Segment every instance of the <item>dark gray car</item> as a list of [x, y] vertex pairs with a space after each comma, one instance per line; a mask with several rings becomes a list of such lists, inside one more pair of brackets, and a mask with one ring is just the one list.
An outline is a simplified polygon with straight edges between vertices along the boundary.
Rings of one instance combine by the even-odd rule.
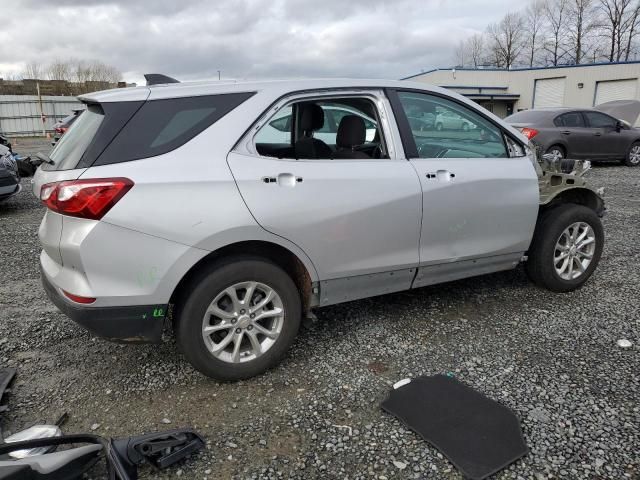
[[[616, 161], [620, 161], [629, 166], [636, 166], [640, 164], [640, 130], [629, 126], [636, 121], [631, 114], [613, 116], [597, 109], [558, 108], [560, 109], [543, 109], [522, 111], [507, 117], [505, 121], [518, 129], [545, 153], [551, 154], [557, 159], [565, 158]], [[612, 115], [625, 109], [607, 109]], [[627, 110], [630, 102], [626, 102]]]

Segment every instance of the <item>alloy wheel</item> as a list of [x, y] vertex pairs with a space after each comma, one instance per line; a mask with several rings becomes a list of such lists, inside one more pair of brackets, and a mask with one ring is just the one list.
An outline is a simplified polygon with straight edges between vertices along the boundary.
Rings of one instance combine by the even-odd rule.
[[229, 363], [242, 363], [256, 359], [268, 351], [276, 342], [281, 332], [284, 323], [285, 311], [281, 297], [274, 289], [264, 283], [250, 281], [235, 284], [218, 293], [205, 312], [202, 324], [202, 336], [209, 352], [219, 360]]
[[564, 280], [572, 281], [576, 279], [585, 273], [592, 261], [596, 247], [596, 239], [594, 230], [590, 225], [584, 222], [576, 222], [567, 227], [562, 233], [558, 239], [555, 246], [553, 262], [556, 273]]
[[563, 160], [564, 156], [562, 151], [556, 148], [549, 150], [547, 153], [552, 156], [552, 160], [555, 161], [553, 162]]
[[631, 149], [629, 155], [629, 163], [633, 165], [636, 165], [640, 163], [640, 145], [633, 145]]

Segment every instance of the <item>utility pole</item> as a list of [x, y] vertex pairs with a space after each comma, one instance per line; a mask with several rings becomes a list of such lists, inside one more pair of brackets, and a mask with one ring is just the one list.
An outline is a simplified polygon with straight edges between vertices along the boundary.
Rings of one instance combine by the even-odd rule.
[[218, 79], [220, 82], [221, 78], [221, 70], [217, 70], [218, 75]]
[[42, 136], [44, 137], [46, 136], [45, 125], [45, 116], [43, 110], [43, 106], [39, 82], [36, 83], [37, 89], [38, 101], [41, 115], [42, 129]]

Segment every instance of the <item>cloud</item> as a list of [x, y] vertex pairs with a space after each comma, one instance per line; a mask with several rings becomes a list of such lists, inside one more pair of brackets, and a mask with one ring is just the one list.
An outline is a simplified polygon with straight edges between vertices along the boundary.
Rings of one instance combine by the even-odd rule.
[[184, 80], [216, 77], [220, 69], [224, 78], [265, 78], [338, 76], [399, 78], [435, 66], [449, 66], [453, 60], [453, 50], [459, 41], [505, 14], [503, 0], [466, 0], [462, 9], [461, 2], [448, 0], [352, 0], [348, 2], [341, 0], [126, 0], [3, 0], [5, 14], [0, 35], [0, 74], [19, 74], [26, 63], [36, 61], [44, 64], [56, 58], [99, 59], [120, 69], [126, 81], [141, 81], [143, 72], [161, 72]]

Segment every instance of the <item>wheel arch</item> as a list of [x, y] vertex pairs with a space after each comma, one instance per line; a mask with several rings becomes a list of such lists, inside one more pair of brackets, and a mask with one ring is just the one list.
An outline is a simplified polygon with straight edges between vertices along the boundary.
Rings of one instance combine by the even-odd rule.
[[543, 153], [545, 153], [555, 146], [561, 147], [564, 153], [564, 157], [567, 158], [569, 155], [569, 151], [568, 144], [565, 140], [558, 139], [553, 140], [555, 141], [549, 142], [549, 146], [544, 149]]
[[196, 281], [213, 267], [219, 261], [225, 257], [247, 255], [262, 257], [275, 263], [287, 272], [298, 288], [303, 306], [303, 312], [307, 312], [311, 307], [315, 306], [312, 283], [318, 280], [312, 265], [308, 267], [298, 256], [289, 249], [274, 242], [262, 240], [248, 240], [228, 244], [213, 251], [206, 255], [197, 262], [186, 272], [173, 290], [169, 303], [175, 306], [183, 300], [191, 284]]
[[571, 203], [576, 204], [583, 205], [593, 210], [600, 216], [602, 216], [605, 210], [604, 201], [596, 192], [588, 188], [577, 186], [577, 187], [561, 190], [540, 206], [541, 214], [559, 205]]

